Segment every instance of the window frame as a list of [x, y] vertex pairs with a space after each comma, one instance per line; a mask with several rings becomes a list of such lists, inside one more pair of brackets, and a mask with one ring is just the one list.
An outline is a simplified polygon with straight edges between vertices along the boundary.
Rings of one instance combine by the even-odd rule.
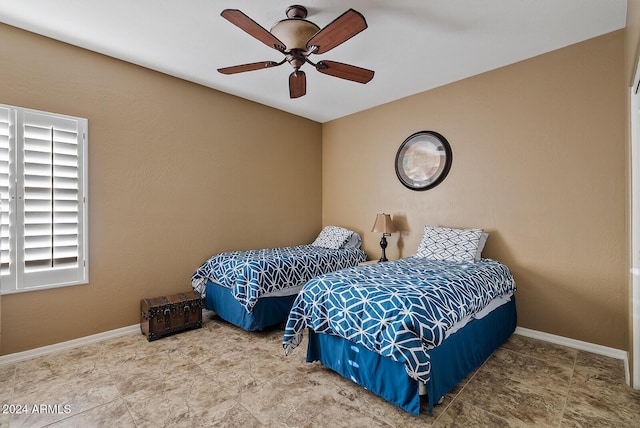
[[[3, 241], [8, 230], [8, 252], [2, 250], [1, 254], [9, 254], [9, 269], [0, 271], [0, 295], [86, 284], [89, 283], [88, 178], [88, 119], [84, 118], [2, 104], [0, 108], [9, 112], [8, 143], [8, 194], [0, 196], [0, 204], [9, 204], [9, 210], [0, 209], [0, 221]], [[25, 151], [29, 150], [25, 135], [25, 127], [33, 126], [33, 122], [24, 117], [40, 117], [48, 123], [67, 122], [77, 127], [75, 143], [77, 158], [77, 198], [70, 201], [77, 201], [76, 209], [71, 212], [77, 214], [77, 262], [75, 266], [59, 268], [46, 268], [36, 271], [25, 267], [26, 244], [27, 240], [25, 214], [29, 209], [26, 207], [37, 199], [25, 199], [27, 176], [30, 171], [25, 162]], [[53, 173], [61, 164], [52, 162], [52, 183], [63, 175]], [[57, 200], [53, 195], [59, 187], [51, 185], [52, 203]], [[53, 144], [59, 140], [52, 138], [51, 158], [54, 158]], [[52, 125], [52, 135], [61, 129]], [[59, 223], [52, 216], [51, 227]], [[59, 248], [52, 241], [52, 248]]]

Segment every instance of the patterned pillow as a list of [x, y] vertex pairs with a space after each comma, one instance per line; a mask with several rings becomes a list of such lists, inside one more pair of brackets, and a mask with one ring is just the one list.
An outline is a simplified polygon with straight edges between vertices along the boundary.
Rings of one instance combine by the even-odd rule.
[[347, 240], [353, 233], [353, 231], [340, 227], [334, 226], [326, 226], [320, 233], [312, 244], [312, 245], [331, 249], [339, 249]]
[[417, 251], [416, 256], [433, 260], [442, 260], [460, 262], [474, 262], [483, 230], [481, 229], [459, 229], [432, 227], [425, 226], [422, 239]]

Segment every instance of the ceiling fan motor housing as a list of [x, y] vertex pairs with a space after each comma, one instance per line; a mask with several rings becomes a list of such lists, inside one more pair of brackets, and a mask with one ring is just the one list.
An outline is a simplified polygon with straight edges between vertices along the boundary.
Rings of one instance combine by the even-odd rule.
[[292, 5], [287, 8], [285, 13], [288, 18], [301, 18], [303, 19], [307, 17], [308, 13], [307, 9], [303, 6], [299, 5]]

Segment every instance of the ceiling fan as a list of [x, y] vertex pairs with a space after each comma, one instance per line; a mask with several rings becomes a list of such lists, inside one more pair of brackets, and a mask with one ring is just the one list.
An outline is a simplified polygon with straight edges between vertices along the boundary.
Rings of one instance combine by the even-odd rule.
[[235, 9], [224, 9], [220, 15], [247, 33], [268, 46], [277, 50], [286, 56], [281, 62], [269, 61], [264, 61], [222, 68], [217, 70], [222, 74], [232, 74], [263, 69], [278, 66], [288, 61], [294, 69], [289, 78], [289, 90], [291, 99], [306, 95], [306, 75], [300, 68], [304, 63], [308, 63], [315, 67], [319, 72], [332, 76], [364, 84], [370, 81], [374, 75], [374, 71], [334, 61], [322, 60], [315, 63], [308, 58], [312, 54], [322, 54], [336, 47], [367, 28], [367, 24], [363, 15], [353, 9], [348, 10], [322, 29], [315, 24], [305, 19], [308, 13], [305, 7], [298, 5], [294, 5], [287, 8], [286, 13], [287, 18], [278, 22], [268, 31], [239, 10]]

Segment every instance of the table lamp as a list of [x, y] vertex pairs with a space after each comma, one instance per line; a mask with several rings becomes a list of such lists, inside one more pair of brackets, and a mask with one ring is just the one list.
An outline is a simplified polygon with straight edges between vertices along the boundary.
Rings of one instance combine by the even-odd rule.
[[379, 261], [382, 262], [389, 261], [386, 257], [385, 251], [387, 246], [387, 242], [386, 237], [389, 236], [396, 231], [390, 215], [391, 214], [377, 214], [375, 222], [371, 231], [374, 232], [382, 233], [382, 237], [380, 241], [380, 245], [382, 250], [382, 255]]

